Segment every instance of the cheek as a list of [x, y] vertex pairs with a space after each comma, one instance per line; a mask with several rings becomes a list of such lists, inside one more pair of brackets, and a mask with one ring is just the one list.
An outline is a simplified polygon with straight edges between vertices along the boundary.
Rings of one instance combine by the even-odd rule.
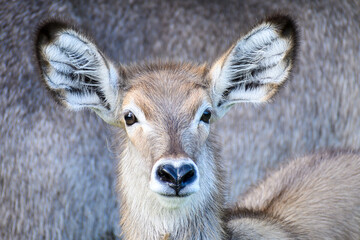
[[209, 125], [199, 124], [198, 127], [197, 131], [199, 142], [202, 144], [204, 144], [207, 139], [209, 135], [210, 130], [210, 126]]
[[139, 126], [132, 129], [127, 129], [127, 134], [129, 139], [132, 144], [140, 154], [146, 157], [149, 155], [149, 147], [147, 141], [146, 142], [147, 137], [142, 127], [140, 126]]
[[[136, 187], [140, 189], [142, 185], [146, 183], [150, 180], [152, 165], [152, 157], [150, 144], [146, 141], [147, 137], [143, 129], [139, 126], [130, 130], [127, 128], [127, 136], [128, 140], [126, 149], [125, 150], [125, 155], [128, 161], [124, 161], [127, 167], [124, 171], [131, 172], [133, 176], [132, 175], [132, 180], [137, 179], [137, 181], [133, 181], [133, 184], [141, 184]], [[136, 170], [134, 173], [134, 168]]]

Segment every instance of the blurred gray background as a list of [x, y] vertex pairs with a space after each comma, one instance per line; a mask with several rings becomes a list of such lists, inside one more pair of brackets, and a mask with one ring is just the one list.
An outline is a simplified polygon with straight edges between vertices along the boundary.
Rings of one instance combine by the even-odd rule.
[[105, 54], [114, 60], [123, 63], [162, 58], [211, 63], [238, 38], [264, 17], [279, 12], [287, 12], [296, 18], [300, 28], [301, 42], [298, 60], [291, 79], [272, 103], [260, 106], [238, 105], [216, 124], [220, 141], [223, 145], [224, 164], [228, 167], [232, 185], [228, 200], [232, 202], [250, 186], [263, 177], [269, 169], [273, 169], [290, 158], [325, 148], [343, 148], [360, 149], [360, 1], [352, 0], [264, 1], [260, 0], [236, 1], [205, 0], [183, 1], [10, 1], [0, 0], [0, 239], [113, 239], [120, 234], [118, 207], [115, 190], [115, 177], [116, 160], [110, 150], [111, 130], [96, 115], [89, 112], [67, 112], [50, 98], [43, 87], [37, 74], [32, 48], [33, 35], [39, 22], [50, 16], [59, 16], [72, 21], [91, 34]]

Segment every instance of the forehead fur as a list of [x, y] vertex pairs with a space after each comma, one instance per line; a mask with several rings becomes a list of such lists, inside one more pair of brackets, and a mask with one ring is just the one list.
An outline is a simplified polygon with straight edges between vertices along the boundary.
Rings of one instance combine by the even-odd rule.
[[[154, 84], [158, 83], [162, 84], [164, 81], [168, 81], [168, 83], [174, 82], [179, 84], [187, 82], [203, 86], [204, 87], [208, 87], [210, 83], [206, 80], [206, 76], [208, 72], [207, 64], [200, 65], [188, 63], [174, 62], [165, 62], [157, 61], [148, 63], [136, 64], [128, 66], [123, 69], [123, 77], [126, 78], [126, 83], [128, 87], [132, 87], [141, 84]], [[177, 76], [175, 79], [163, 78], [165, 79], [159, 79], [155, 82], [149, 79], [147, 80], [142, 78], [148, 76], [155, 75], [157, 74], [167, 74], [174, 77]]]
[[125, 105], [132, 101], [144, 111], [146, 117], [152, 118], [154, 114], [159, 111], [163, 113], [172, 112], [186, 112], [192, 116], [203, 99], [208, 99], [207, 90], [209, 87], [209, 82], [207, 79], [208, 70], [205, 65], [199, 66], [186, 63], [164, 63], [159, 62], [127, 67], [124, 71], [128, 88], [127, 94], [125, 94], [123, 105]]

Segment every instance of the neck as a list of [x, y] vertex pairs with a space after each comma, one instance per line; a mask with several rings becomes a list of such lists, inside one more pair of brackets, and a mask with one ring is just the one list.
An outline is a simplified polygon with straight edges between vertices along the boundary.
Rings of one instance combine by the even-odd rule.
[[[147, 239], [152, 240], [162, 240], [193, 239], [191, 240], [209, 239], [218, 240], [223, 239], [222, 213], [223, 207], [225, 201], [224, 197], [223, 182], [224, 177], [223, 172], [216, 163], [216, 157], [207, 155], [202, 159], [212, 160], [213, 169], [216, 174], [213, 175], [214, 186], [206, 187], [201, 187], [200, 191], [183, 199], [161, 199], [161, 197], [149, 190], [148, 185], [149, 180], [144, 172], [140, 170], [135, 174], [126, 174], [128, 169], [138, 169], [140, 163], [134, 159], [142, 159], [134, 150], [127, 146], [122, 153], [122, 158], [120, 162], [119, 169], [120, 174], [118, 179], [121, 202], [121, 225], [124, 239], [129, 240]], [[202, 182], [199, 186], [205, 186], [210, 179], [203, 177]], [[198, 166], [201, 170], [201, 165], [209, 163], [199, 161]], [[168, 201], [166, 207], [162, 201]]]
[[143, 205], [143, 209], [134, 209], [134, 204], [129, 203], [127, 200], [123, 200], [121, 207], [121, 222], [124, 239], [129, 240], [147, 239], [152, 240], [156, 240], [169, 239], [173, 240], [182, 239], [205, 240], [209, 239], [220, 240], [223, 233], [221, 220], [221, 212], [219, 212], [219, 206], [209, 205], [205, 206], [201, 209], [197, 210], [183, 209], [158, 209], [154, 212], [154, 205], [150, 204], [160, 204], [157, 202], [149, 201]]

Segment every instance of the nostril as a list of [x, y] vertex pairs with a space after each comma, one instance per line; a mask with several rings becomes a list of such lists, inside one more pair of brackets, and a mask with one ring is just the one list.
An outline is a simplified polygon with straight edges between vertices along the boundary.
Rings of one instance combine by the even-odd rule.
[[193, 166], [194, 165], [186, 164], [181, 167], [179, 171], [179, 181], [181, 186], [184, 187], [188, 184], [189, 184], [194, 181], [195, 177], [195, 170]]
[[159, 167], [157, 171], [157, 174], [161, 181], [171, 183], [176, 184], [177, 180], [177, 170], [171, 165], [167, 165], [169, 164], [160, 166]]
[[195, 174], [195, 171], [193, 170], [191, 170], [185, 174], [181, 179], [181, 181], [182, 183], [191, 182], [191, 181], [193, 178]]

